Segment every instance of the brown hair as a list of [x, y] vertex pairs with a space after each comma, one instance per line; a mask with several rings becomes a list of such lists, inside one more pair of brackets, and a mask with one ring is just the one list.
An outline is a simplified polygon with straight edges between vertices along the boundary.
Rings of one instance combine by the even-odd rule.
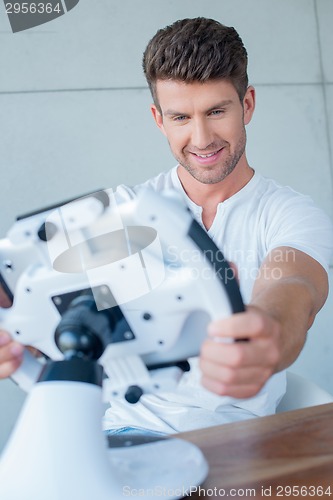
[[158, 31], [148, 44], [143, 56], [143, 69], [156, 106], [159, 106], [156, 91], [156, 80], [179, 80], [187, 83], [198, 82], [204, 83], [209, 80], [223, 78], [229, 80], [234, 86], [242, 102], [248, 85], [247, 66], [247, 52], [239, 35], [233, 27], [228, 27], [215, 20], [199, 17], [199, 18], [179, 20], [169, 26]]

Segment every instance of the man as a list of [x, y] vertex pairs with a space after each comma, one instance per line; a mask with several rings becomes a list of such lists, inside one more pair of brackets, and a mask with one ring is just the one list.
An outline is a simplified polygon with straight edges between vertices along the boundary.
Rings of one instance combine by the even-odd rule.
[[[161, 174], [145, 183], [158, 191], [168, 188], [177, 189], [198, 221], [237, 268], [241, 290], [247, 306], [246, 312], [209, 324], [207, 339], [202, 346], [198, 365], [194, 359], [191, 371], [182, 378], [176, 391], [168, 394], [144, 395], [136, 405], [115, 402], [105, 416], [105, 427], [112, 430], [134, 427], [164, 432], [174, 432], [272, 413], [285, 390], [285, 369], [297, 358], [305, 342], [307, 331], [326, 299], [328, 291], [327, 269], [333, 246], [332, 228], [328, 219], [308, 198], [261, 176], [250, 167], [245, 154], [246, 136], [245, 127], [251, 120], [255, 106], [255, 89], [248, 85], [246, 49], [236, 31], [213, 20], [199, 18], [181, 20], [157, 32], [146, 48], [143, 61], [144, 70], [154, 101], [151, 110], [156, 123], [167, 138], [178, 165], [169, 172]], [[3, 331], [0, 336], [0, 377], [9, 376], [19, 365], [23, 349]], [[141, 187], [119, 186], [115, 199], [122, 201], [133, 198]], [[223, 338], [249, 339], [245, 342], [222, 343]]]

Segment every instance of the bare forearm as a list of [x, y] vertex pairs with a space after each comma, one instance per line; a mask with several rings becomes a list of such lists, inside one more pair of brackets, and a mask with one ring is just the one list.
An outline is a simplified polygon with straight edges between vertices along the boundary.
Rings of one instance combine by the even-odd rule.
[[255, 283], [252, 296], [251, 304], [276, 320], [279, 326], [279, 336], [278, 340], [280, 353], [279, 359], [275, 371], [281, 370], [287, 367], [296, 359], [305, 343], [307, 332], [311, 326], [317, 313], [326, 301], [328, 290], [328, 280], [327, 273], [317, 261], [301, 251], [287, 247], [281, 247], [272, 251], [263, 263], [259, 277]]
[[297, 358], [303, 347], [306, 340], [307, 332], [311, 325], [317, 312], [318, 306], [314, 293], [309, 284], [299, 279], [289, 278], [285, 278], [272, 283], [270, 286], [264, 288], [258, 287], [254, 289], [251, 305], [258, 308], [275, 319], [280, 324], [280, 336], [279, 340], [281, 356], [275, 371], [279, 371], [289, 366]]

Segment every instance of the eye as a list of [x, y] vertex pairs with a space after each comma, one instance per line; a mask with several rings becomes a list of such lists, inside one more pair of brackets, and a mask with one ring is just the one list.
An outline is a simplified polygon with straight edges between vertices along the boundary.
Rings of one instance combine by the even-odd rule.
[[185, 121], [188, 117], [185, 115], [178, 115], [180, 116], [175, 116], [173, 119], [174, 121], [179, 122]]
[[217, 110], [212, 110], [210, 113], [211, 116], [219, 116], [225, 113], [225, 110], [223, 109], [215, 109]]

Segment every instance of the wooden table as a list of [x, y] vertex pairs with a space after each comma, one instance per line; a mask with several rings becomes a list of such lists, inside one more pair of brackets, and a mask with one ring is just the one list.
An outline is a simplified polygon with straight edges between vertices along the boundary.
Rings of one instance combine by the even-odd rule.
[[290, 498], [333, 499], [333, 403], [230, 424], [179, 434], [182, 438], [198, 445], [205, 455], [210, 467], [209, 475], [199, 491], [191, 493], [191, 498], [226, 498], [243, 499], [254, 498], [258, 499], [271, 498], [277, 499]]

